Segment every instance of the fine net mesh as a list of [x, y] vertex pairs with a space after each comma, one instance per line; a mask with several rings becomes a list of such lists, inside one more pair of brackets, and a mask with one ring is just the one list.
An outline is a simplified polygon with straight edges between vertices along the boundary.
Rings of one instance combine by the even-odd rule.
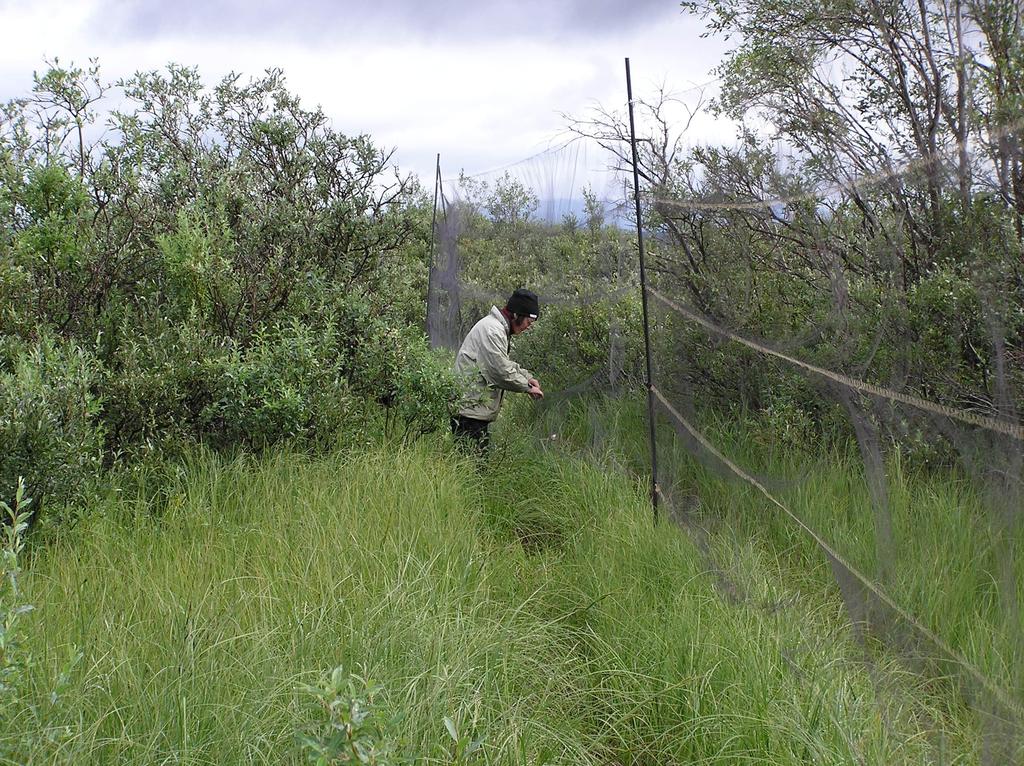
[[[634, 257], [629, 240], [619, 230], [623, 208], [621, 183], [601, 172], [607, 163], [604, 153], [585, 141], [568, 141], [503, 168], [439, 179], [433, 256], [430, 270], [427, 315], [428, 334], [434, 347], [457, 349], [466, 331], [492, 303], [500, 305], [515, 286], [528, 286], [538, 294], [544, 306], [555, 310], [611, 303], [628, 289], [625, 281]], [[486, 256], [497, 252], [503, 266], [495, 269]], [[582, 252], [567, 253], [573, 246], [582, 247]], [[605, 236], [610, 227], [615, 236]]]
[[[666, 124], [648, 111], [640, 162], [646, 252], [659, 511], [689, 532], [726, 599], [750, 599], [733, 573], [751, 541], [772, 546], [789, 570], [806, 570], [808, 586], [841, 596], [848, 625], [863, 650], [861, 661], [893, 708], [912, 704], [875, 659], [893, 654], [976, 727], [980, 763], [1005, 764], [1024, 760], [1024, 539], [1021, 504], [1024, 433], [1016, 407], [1024, 391], [1020, 217], [979, 190], [996, 169], [985, 147], [951, 144], [935, 157], [894, 156], [828, 173], [747, 137], [731, 148], [689, 147], [664, 139]], [[531, 415], [537, 438], [642, 478], [652, 475], [647, 438], [643, 316], [628, 137], [622, 113], [588, 123], [590, 138], [571, 141], [503, 169], [441, 178], [426, 321], [433, 346], [455, 350], [472, 324], [518, 286], [540, 294], [543, 320], [517, 343], [516, 354], [542, 380], [548, 397]], [[945, 241], [924, 241], [915, 232], [936, 183], [955, 192], [965, 160], [979, 189], [971, 204], [946, 209]]]

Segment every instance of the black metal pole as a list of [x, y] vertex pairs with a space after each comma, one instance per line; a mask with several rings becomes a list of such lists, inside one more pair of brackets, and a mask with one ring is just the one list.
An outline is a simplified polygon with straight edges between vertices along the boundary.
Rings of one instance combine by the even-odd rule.
[[[428, 253], [428, 274], [426, 323], [426, 329], [429, 336], [432, 331], [432, 321], [437, 321], [432, 308], [436, 305], [434, 280], [435, 265], [434, 260], [434, 250], [435, 246], [438, 191], [440, 182], [440, 152], [436, 159], [435, 182], [432, 213], [431, 234]], [[431, 346], [435, 347], [435, 338], [430, 337]]]
[[[436, 218], [438, 195], [441, 182], [440, 153], [439, 152], [436, 156], [435, 185], [433, 203], [432, 230], [432, 235], [434, 233], [436, 225]], [[433, 248], [433, 237], [432, 237], [431, 248]]]
[[625, 63], [633, 173], [635, 209], [639, 258], [646, 365], [646, 380], [648, 407], [649, 437], [651, 458], [652, 481], [651, 488], [651, 498], [655, 524], [658, 520], [658, 478], [655, 421], [654, 417], [653, 384], [646, 275], [640, 199], [639, 177], [630, 68], [630, 62], [627, 56]]
[[445, 223], [447, 223], [447, 201], [444, 193], [443, 184], [443, 179], [440, 172], [439, 159], [439, 154], [438, 156], [438, 161], [437, 184], [440, 191], [441, 208]]

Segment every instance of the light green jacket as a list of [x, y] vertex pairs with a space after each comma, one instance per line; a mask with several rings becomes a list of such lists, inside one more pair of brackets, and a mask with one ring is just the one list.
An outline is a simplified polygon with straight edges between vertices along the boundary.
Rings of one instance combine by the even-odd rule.
[[505, 391], [526, 392], [529, 388], [529, 381], [533, 375], [509, 358], [511, 332], [507, 321], [499, 309], [492, 306], [489, 314], [478, 321], [467, 335], [456, 357], [455, 364], [456, 373], [465, 380], [464, 396], [457, 413], [461, 416], [489, 422], [495, 420], [500, 410]]

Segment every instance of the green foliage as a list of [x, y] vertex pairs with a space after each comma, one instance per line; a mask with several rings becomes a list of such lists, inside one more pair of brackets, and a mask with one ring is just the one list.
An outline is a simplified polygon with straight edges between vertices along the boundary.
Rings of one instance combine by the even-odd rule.
[[16, 476], [25, 475], [37, 504], [68, 502], [98, 467], [202, 442], [220, 449], [258, 449], [287, 440], [318, 449], [372, 420], [375, 405], [386, 406], [386, 424], [409, 441], [444, 424], [452, 394], [451, 375], [410, 321], [420, 316], [425, 278], [422, 195], [415, 180], [398, 173], [390, 158], [365, 136], [348, 137], [333, 129], [321, 109], [305, 110], [276, 69], [246, 82], [234, 73], [208, 89], [195, 69], [171, 65], [165, 72], [141, 72], [117, 84], [125, 97], [110, 117], [111, 129], [92, 145], [86, 140], [106, 90], [94, 61], [87, 70], [52, 63], [27, 97], [4, 104], [0, 116], [0, 330], [4, 336], [0, 428], [10, 449], [0, 459], [0, 497], [10, 497]]
[[[39, 549], [24, 580], [24, 600], [37, 605], [24, 622], [24, 644], [37, 658], [40, 678], [59, 671], [64, 644], [73, 638], [88, 653], [63, 704], [81, 721], [60, 751], [74, 765], [173, 761], [298, 764], [314, 753], [295, 741], [297, 730], [325, 747], [333, 737], [341, 752], [356, 739], [402, 763], [576, 765], [700, 763], [849, 764], [976, 762], [974, 733], [965, 713], [881, 656], [866, 666], [864, 648], [851, 639], [835, 589], [806, 588], [807, 570], [784, 568], [794, 545], [763, 553], [729, 539], [720, 563], [750, 596], [733, 602], [720, 597], [700, 551], [671, 524], [652, 525], [644, 488], [607, 466], [570, 458], [563, 443], [512, 438], [502, 462], [474, 470], [465, 459], [428, 441], [409, 449], [363, 446], [315, 457], [280, 449], [255, 457], [198, 451], [174, 472], [156, 508], [127, 491], [112, 493], [108, 513], [88, 519], [65, 544]], [[735, 516], [752, 529], [772, 524], [770, 512], [751, 495], [737, 490]], [[545, 518], [564, 534], [558, 545], [526, 545], [509, 522], [537, 532]], [[321, 682], [321, 670], [340, 663], [381, 684], [377, 691], [345, 672]], [[23, 722], [0, 715], [0, 737], [21, 734]], [[643, 429], [642, 407], [630, 407], [630, 420]], [[813, 575], [827, 577], [827, 566], [817, 557]], [[295, 693], [302, 682], [317, 686], [316, 692]]]
[[208, 364], [205, 371], [211, 398], [199, 412], [200, 436], [213, 446], [260, 448], [290, 439], [304, 445], [321, 446], [331, 443], [353, 417], [358, 406], [350, 393], [346, 376], [349, 370], [337, 353], [340, 344], [333, 326], [313, 329], [294, 320], [259, 332], [250, 345], [243, 347], [231, 346], [224, 355]]
[[209, 92], [202, 87], [196, 70], [171, 66], [166, 75], [154, 72], [139, 75], [121, 84], [137, 109], [116, 115], [123, 138], [120, 162], [135, 162], [147, 173], [141, 189], [153, 202], [151, 226], [162, 251], [167, 278], [183, 309], [197, 302], [203, 319], [218, 333], [245, 341], [265, 323], [299, 310], [313, 284], [346, 294], [355, 287], [374, 290], [383, 285], [386, 261], [404, 259], [400, 251], [412, 235], [412, 217], [407, 211], [414, 198], [415, 182], [406, 178], [386, 179], [391, 155], [375, 148], [366, 136], [350, 138], [332, 130], [321, 110], [308, 111], [286, 90], [281, 72], [274, 70], [243, 85], [237, 75], [230, 75]]
[[59, 508], [62, 504], [82, 500], [97, 477], [102, 459], [103, 430], [99, 418], [102, 401], [97, 395], [101, 367], [93, 356], [74, 344], [49, 338], [33, 343], [22, 343], [9, 339], [0, 346], [0, 445], [0, 499], [11, 503], [22, 476], [39, 513], [45, 504]]
[[32, 609], [32, 605], [16, 603], [20, 600], [18, 581], [20, 571], [19, 556], [24, 549], [24, 535], [29, 523], [31, 499], [24, 495], [24, 482], [20, 480], [11, 504], [0, 500], [0, 510], [4, 515], [0, 522], [2, 537], [0, 541], [0, 712], [10, 716], [15, 701], [12, 697], [16, 691], [17, 676], [23, 672], [25, 664], [17, 628], [19, 619]]
[[[520, 339], [516, 339], [516, 347], [526, 365], [551, 384], [552, 390], [578, 383], [588, 374], [600, 376], [596, 382], [600, 387], [610, 382], [610, 369], [613, 365], [617, 368], [619, 383], [642, 384], [643, 366], [642, 317], [638, 289], [613, 301], [598, 301], [584, 306], [554, 306], [544, 311], [543, 317]], [[612, 359], [617, 349], [620, 358]]]
[[[651, 276], [657, 288], [702, 313], [721, 326], [818, 365], [956, 407], [994, 412], [1024, 394], [1021, 255], [1024, 238], [1024, 190], [1009, 167], [1020, 167], [1019, 141], [1022, 68], [1019, 9], [1012, 4], [870, 3], [757, 0], [695, 0], [682, 3], [685, 12], [702, 17], [710, 33], [734, 41], [718, 69], [723, 89], [710, 108], [741, 123], [734, 146], [702, 146], [686, 151], [683, 130], [666, 118], [669, 98], [643, 104], [639, 163], [648, 183], [646, 218], [651, 234]], [[780, 424], [808, 423], [821, 436], [843, 440], [848, 429], [830, 414], [834, 397], [790, 380], [789, 371], [698, 329], [673, 326], [672, 340], [657, 339], [664, 380], [723, 412], [769, 409]], [[577, 123], [607, 141], [629, 134], [620, 116], [602, 111], [594, 121]], [[900, 425], [885, 425], [887, 435], [910, 444]], [[836, 55], [849, 64], [836, 71]]]
[[394, 755], [395, 745], [386, 734], [386, 722], [374, 700], [381, 688], [362, 678], [346, 672], [341, 666], [335, 668], [320, 687], [305, 686], [301, 689], [316, 700], [327, 720], [313, 727], [311, 731], [300, 736], [300, 743], [310, 762], [320, 766], [351, 763], [369, 766], [391, 766], [400, 762]]
[[[385, 715], [379, 699], [383, 691], [381, 686], [338, 666], [317, 686], [302, 685], [299, 690], [316, 702], [319, 714], [324, 718], [308, 726], [298, 737], [299, 743], [309, 763], [324, 766], [349, 763], [370, 766], [395, 766], [420, 762], [418, 758], [401, 755], [399, 742], [392, 733], [399, 723]], [[445, 731], [450, 740], [443, 762], [455, 766], [467, 766], [481, 762], [483, 740], [461, 732], [452, 717], [444, 716], [443, 721]]]
[[95, 307], [90, 305], [97, 262], [94, 239], [90, 222], [93, 214], [83, 182], [59, 164], [45, 165], [30, 165], [23, 169], [27, 178], [15, 180], [16, 187], [7, 191], [16, 200], [17, 222], [12, 231], [7, 274], [0, 283], [0, 298], [8, 308], [0, 318], [0, 328], [25, 336], [40, 326], [61, 333], [65, 332]]
[[146, 332], [137, 334], [129, 317], [106, 339], [109, 348], [103, 381], [104, 401], [103, 419], [107, 432], [106, 453], [109, 459], [122, 456], [138, 456], [160, 449], [175, 450], [202, 433], [201, 413], [214, 397], [214, 390], [229, 352], [229, 342], [218, 338], [197, 322], [172, 323], [152, 322]]
[[449, 754], [447, 762], [455, 766], [467, 766], [472, 763], [477, 763], [482, 760], [484, 740], [478, 737], [473, 737], [471, 733], [459, 731], [459, 726], [450, 717], [445, 716], [443, 720], [445, 729], [451, 740]]
[[125, 338], [112, 361], [112, 374], [105, 380], [106, 399], [120, 403], [106, 412], [110, 430], [109, 448], [126, 451], [173, 450], [197, 440], [219, 449], [242, 448], [257, 450], [288, 440], [307, 448], [323, 449], [367, 426], [377, 405], [386, 409], [385, 424], [408, 442], [447, 424], [448, 409], [456, 394], [450, 361], [429, 349], [422, 335], [414, 329], [396, 329], [395, 325], [374, 315], [367, 306], [357, 302], [307, 323], [292, 319], [263, 328], [245, 345], [197, 331], [191, 322], [139, 340]]
[[403, 328], [378, 319], [370, 319], [354, 351], [352, 362], [356, 389], [385, 408], [387, 417], [386, 428], [407, 441], [446, 426], [450, 411], [460, 394], [449, 356], [429, 349], [421, 332], [414, 328]]
[[0, 720], [8, 722], [8, 726], [0, 731], [0, 761], [12, 763], [28, 763], [35, 759], [49, 758], [52, 763], [69, 762], [61, 754], [61, 747], [72, 734], [72, 726], [58, 723], [60, 711], [58, 705], [63, 695], [71, 689], [71, 672], [81, 658], [81, 654], [75, 648], [43, 700], [37, 699], [29, 677], [35, 665], [26, 640], [27, 630], [22, 623], [33, 608], [33, 604], [23, 603], [19, 582], [22, 571], [20, 562], [25, 546], [25, 535], [32, 513], [32, 500], [26, 496], [24, 483], [20, 479], [11, 504], [0, 500]]
[[641, 316], [632, 240], [624, 231], [604, 225], [597, 201], [588, 190], [590, 211], [586, 227], [571, 219], [555, 225], [531, 218], [537, 203], [536, 195], [507, 173], [492, 184], [471, 179], [461, 179], [466, 199], [460, 212], [466, 222], [459, 247], [464, 293], [461, 318], [464, 332], [494, 304], [500, 306], [515, 287], [527, 287], [541, 295], [542, 317], [525, 335], [514, 339], [518, 359], [551, 391], [595, 378], [599, 385], [637, 381], [641, 367]]

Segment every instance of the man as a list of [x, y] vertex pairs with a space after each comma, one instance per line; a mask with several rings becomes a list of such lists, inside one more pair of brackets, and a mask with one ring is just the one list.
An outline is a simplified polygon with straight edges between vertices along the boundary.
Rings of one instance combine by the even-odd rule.
[[451, 422], [452, 431], [458, 440], [472, 441], [481, 452], [488, 446], [488, 427], [498, 416], [505, 391], [527, 393], [534, 399], [544, 398], [538, 380], [509, 357], [511, 336], [526, 332], [539, 316], [539, 299], [532, 291], [516, 288], [502, 309], [492, 306], [489, 314], [477, 322], [467, 335], [456, 357], [455, 371], [466, 380], [469, 387], [457, 413]]

